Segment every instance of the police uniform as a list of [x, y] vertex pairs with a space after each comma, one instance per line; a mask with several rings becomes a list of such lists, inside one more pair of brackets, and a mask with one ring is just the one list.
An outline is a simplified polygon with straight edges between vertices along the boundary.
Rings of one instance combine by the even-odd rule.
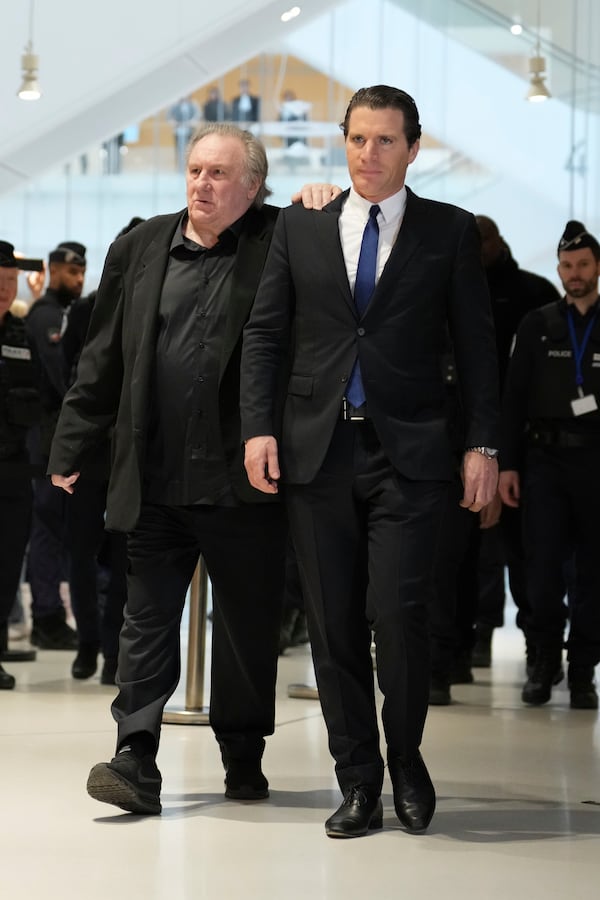
[[[490, 664], [492, 629], [504, 625], [505, 590], [504, 583], [504, 566], [507, 565], [512, 598], [517, 608], [517, 624], [523, 631], [529, 609], [525, 586], [525, 576], [521, 532], [521, 517], [518, 510], [504, 506], [499, 524], [492, 528], [479, 531], [479, 593], [476, 616], [477, 620], [477, 644], [474, 650], [473, 659], [475, 665]], [[520, 268], [511, 253], [509, 246], [504, 241], [504, 251], [486, 269], [495, 329], [501, 392], [504, 384], [514, 336], [521, 321], [527, 313], [559, 299], [560, 295], [552, 283], [545, 278]]]
[[[7, 311], [0, 321], [0, 596], [0, 651], [6, 651], [8, 618], [18, 589], [24, 555], [29, 535], [31, 508], [31, 478], [32, 472], [26, 447], [26, 438], [29, 427], [38, 420], [40, 409], [38, 392], [35, 386], [31, 349], [28, 344], [23, 321]], [[0, 267], [17, 268], [12, 245], [0, 240]], [[14, 679], [0, 668], [0, 688], [14, 686]]]
[[[600, 303], [598, 299], [585, 315], [563, 299], [528, 314], [519, 328], [509, 368], [504, 392], [500, 470], [521, 471], [521, 491], [526, 562], [527, 594], [531, 610], [526, 632], [536, 648], [536, 664], [523, 690], [524, 702], [542, 703], [549, 699], [551, 685], [559, 677], [565, 625], [570, 620], [567, 644], [572, 707], [597, 708], [597, 698], [592, 682], [594, 666], [600, 661], [600, 556], [598, 552], [598, 513], [600, 502]], [[572, 559], [575, 567], [574, 596], [569, 596], [569, 609], [565, 604], [564, 566]], [[577, 384], [577, 358], [580, 357], [581, 383]]]
[[[47, 478], [37, 478], [34, 487], [34, 502], [27, 575], [32, 591], [32, 642], [45, 649], [75, 649], [78, 645], [76, 633], [65, 623], [65, 612], [60, 594], [60, 583], [65, 576], [65, 509], [66, 495], [52, 486]], [[33, 460], [45, 470], [53, 433], [66, 389], [65, 369], [61, 345], [61, 341], [67, 326], [72, 296], [49, 287], [46, 292], [32, 307], [26, 319], [26, 329], [38, 368], [42, 413], [39, 434], [33, 442], [31, 448]], [[70, 263], [85, 266], [85, 246], [75, 242], [64, 242], [49, 254], [49, 262]]]

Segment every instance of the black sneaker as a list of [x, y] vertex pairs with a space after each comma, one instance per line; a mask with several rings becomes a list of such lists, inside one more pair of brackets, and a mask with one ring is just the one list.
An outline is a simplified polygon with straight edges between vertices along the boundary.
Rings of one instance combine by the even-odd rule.
[[148, 815], [161, 814], [160, 794], [162, 779], [153, 756], [149, 755], [140, 758], [130, 750], [122, 750], [110, 762], [96, 764], [90, 772], [87, 783], [87, 792], [93, 798], [101, 802], [109, 803], [129, 812]]
[[229, 799], [252, 801], [262, 800], [269, 798], [268, 782], [261, 769], [260, 760], [227, 760], [226, 765], [225, 788], [225, 797]]

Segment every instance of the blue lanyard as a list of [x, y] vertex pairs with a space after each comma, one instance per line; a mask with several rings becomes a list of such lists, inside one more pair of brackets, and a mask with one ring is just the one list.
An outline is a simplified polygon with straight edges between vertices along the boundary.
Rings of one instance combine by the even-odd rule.
[[576, 334], [572, 311], [571, 309], [567, 309], [567, 315], [571, 342], [574, 354], [576, 370], [576, 384], [579, 389], [581, 395], [581, 385], [583, 384], [582, 365], [583, 358], [591, 332], [595, 324], [598, 313], [598, 307], [589, 322], [585, 331], [581, 345], [578, 344]]

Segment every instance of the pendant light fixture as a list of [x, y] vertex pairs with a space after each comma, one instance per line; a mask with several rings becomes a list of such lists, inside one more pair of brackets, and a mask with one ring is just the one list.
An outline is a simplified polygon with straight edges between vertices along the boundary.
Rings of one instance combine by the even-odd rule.
[[541, 102], [547, 100], [551, 95], [544, 81], [546, 68], [546, 59], [541, 55], [540, 44], [541, 0], [538, 0], [537, 9], [537, 37], [535, 55], [531, 56], [529, 61], [530, 85], [526, 98], [529, 102]]
[[18, 92], [18, 97], [24, 101], [38, 100], [41, 96], [38, 80], [39, 57], [34, 53], [33, 46], [33, 29], [34, 7], [34, 0], [30, 0], [29, 29], [29, 38], [24, 52], [21, 57], [22, 75], [22, 82]]

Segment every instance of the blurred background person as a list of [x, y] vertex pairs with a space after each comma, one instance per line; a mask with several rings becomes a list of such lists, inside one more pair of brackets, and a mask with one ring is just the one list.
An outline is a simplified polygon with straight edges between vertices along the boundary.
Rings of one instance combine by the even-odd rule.
[[200, 108], [190, 95], [179, 99], [170, 109], [168, 115], [169, 119], [173, 124], [173, 131], [175, 146], [175, 154], [176, 168], [178, 172], [185, 172], [187, 146], [200, 119]]
[[[8, 643], [8, 620], [18, 590], [24, 556], [29, 536], [32, 501], [31, 473], [26, 442], [27, 431], [39, 418], [39, 397], [35, 382], [31, 350], [28, 344], [24, 321], [9, 311], [17, 295], [18, 279], [18, 264], [13, 245], [5, 241], [0, 242], [0, 652], [5, 653]], [[0, 666], [0, 690], [13, 689], [16, 680]]]
[[261, 102], [259, 97], [250, 93], [250, 81], [242, 78], [239, 82], [239, 94], [233, 98], [231, 106], [232, 117], [232, 121], [237, 124], [244, 123], [255, 123], [260, 121], [260, 112]]
[[[30, 434], [31, 460], [45, 472], [52, 437], [66, 388], [61, 342], [67, 327], [71, 305], [82, 293], [86, 268], [86, 246], [77, 242], [64, 241], [49, 254], [49, 283], [45, 293], [31, 308], [26, 320], [26, 329], [36, 364], [42, 409], [40, 427]], [[61, 582], [65, 581], [68, 566], [65, 539], [65, 495], [55, 491], [46, 476], [34, 479], [33, 515], [28, 558], [27, 579], [31, 587], [32, 603], [32, 643], [42, 649], [66, 650], [78, 648], [77, 634], [66, 621], [66, 611], [60, 592]]]
[[[280, 122], [307, 122], [311, 104], [305, 101], [298, 100], [294, 91], [290, 89], [286, 89], [283, 93], [281, 102], [279, 106], [279, 112], [278, 117]], [[306, 144], [306, 138], [289, 135], [284, 138], [284, 145], [290, 147], [295, 143]]]
[[203, 107], [203, 117], [206, 122], [228, 121], [230, 117], [230, 112], [228, 104], [222, 99], [219, 88], [215, 85], [209, 88], [206, 101]]

